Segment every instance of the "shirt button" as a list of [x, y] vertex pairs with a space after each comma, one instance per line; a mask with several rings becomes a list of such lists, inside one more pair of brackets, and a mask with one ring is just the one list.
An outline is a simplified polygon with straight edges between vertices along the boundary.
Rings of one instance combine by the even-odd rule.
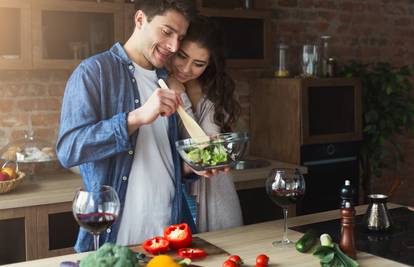
[[135, 99], [134, 101], [137, 105], [139, 103], [139, 99]]
[[132, 152], [134, 151], [130, 150], [128, 151], [129, 155], [132, 155], [134, 153]]
[[124, 181], [128, 180], [127, 179], [127, 176], [123, 176], [122, 179]]
[[106, 231], [108, 234], [111, 233], [111, 229], [109, 227]]
[[129, 69], [132, 70], [133, 70], [133, 65], [129, 65]]
[[132, 82], [135, 82], [135, 80], [136, 79], [132, 78]]

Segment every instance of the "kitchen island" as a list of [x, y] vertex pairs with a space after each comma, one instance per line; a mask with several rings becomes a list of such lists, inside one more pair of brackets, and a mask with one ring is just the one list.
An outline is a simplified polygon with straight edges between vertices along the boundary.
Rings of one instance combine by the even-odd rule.
[[[67, 171], [63, 171], [46, 174], [37, 174], [34, 179], [27, 178], [13, 191], [0, 195], [0, 251], [0, 264], [51, 257], [73, 253], [73, 245], [77, 235], [78, 227], [72, 215], [72, 201], [76, 190], [82, 186], [82, 180], [80, 175]], [[263, 167], [243, 170], [234, 170], [230, 172], [238, 190], [245, 190], [262, 187], [269, 172], [272, 168], [299, 168], [302, 173], [306, 173], [306, 168], [292, 164], [271, 160], [266, 160], [269, 164]]]
[[[303, 254], [298, 252], [293, 248], [276, 248], [272, 246], [271, 242], [282, 236], [283, 226], [283, 220], [277, 220], [263, 223], [212, 232], [198, 234], [199, 237], [226, 251], [231, 254], [239, 254], [245, 261], [245, 266], [254, 266], [255, 257], [260, 254], [267, 254], [270, 258], [270, 262], [269, 266], [276, 266], [280, 267], [287, 266], [319, 266], [319, 260], [310, 254]], [[74, 254], [14, 264], [3, 266], [16, 267], [58, 267], [60, 262], [69, 260], [74, 261], [82, 259], [88, 253]], [[339, 217], [339, 210], [325, 212], [295, 217], [289, 219], [289, 226], [294, 226], [331, 220]], [[361, 266], [373, 266], [377, 267], [400, 266], [408, 266], [393, 261], [362, 252], [358, 252], [358, 261]], [[204, 266], [219, 267], [226, 260], [227, 256], [223, 254], [220, 255], [208, 256], [203, 260], [195, 262], [198, 266]], [[299, 238], [302, 234], [291, 230], [288, 235], [293, 239]], [[356, 207], [357, 214], [363, 214], [366, 210], [366, 205]], [[390, 204], [388, 208], [393, 208], [398, 207], [398, 205]]]

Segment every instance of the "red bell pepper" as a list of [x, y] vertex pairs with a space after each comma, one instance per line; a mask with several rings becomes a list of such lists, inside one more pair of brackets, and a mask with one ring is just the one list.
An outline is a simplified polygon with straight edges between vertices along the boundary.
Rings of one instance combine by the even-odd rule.
[[155, 237], [144, 241], [142, 245], [145, 250], [150, 253], [154, 255], [165, 253], [169, 248], [169, 241], [163, 237]]
[[203, 249], [195, 248], [180, 248], [178, 251], [178, 253], [179, 257], [184, 258], [189, 258], [193, 260], [202, 258], [206, 257], [207, 254], [206, 253]]
[[174, 249], [178, 249], [182, 248], [187, 247], [191, 245], [192, 239], [192, 235], [191, 231], [189, 227], [186, 223], [182, 223], [182, 224], [171, 225], [166, 228], [164, 232], [164, 237], [168, 240], [170, 244], [170, 248]]

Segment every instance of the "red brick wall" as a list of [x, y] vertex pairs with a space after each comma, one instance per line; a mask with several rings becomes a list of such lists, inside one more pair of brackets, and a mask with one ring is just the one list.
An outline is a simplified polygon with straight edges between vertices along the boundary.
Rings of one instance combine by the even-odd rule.
[[2, 147], [12, 140], [23, 138], [28, 128], [30, 118], [37, 137], [54, 143], [58, 127], [59, 121], [61, 102], [65, 85], [69, 72], [65, 71], [0, 71], [0, 147]]

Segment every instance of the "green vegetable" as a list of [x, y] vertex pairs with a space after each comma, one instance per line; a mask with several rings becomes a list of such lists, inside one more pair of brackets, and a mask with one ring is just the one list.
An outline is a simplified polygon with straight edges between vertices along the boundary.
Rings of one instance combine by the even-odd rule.
[[322, 245], [318, 247], [313, 254], [320, 259], [320, 263], [322, 267], [358, 267], [359, 265], [357, 262], [342, 252], [337, 244], [333, 243], [331, 238], [328, 234], [324, 234], [320, 237]]
[[227, 152], [225, 148], [222, 144], [213, 144], [206, 147], [202, 148], [200, 148], [196, 147], [189, 151], [187, 154], [188, 159], [192, 161], [192, 162], [199, 163], [210, 166], [215, 166], [228, 160], [228, 157]]
[[312, 230], [308, 230], [295, 244], [296, 250], [303, 253], [309, 251], [314, 245], [317, 241], [317, 233], [315, 230], [311, 229]]
[[325, 246], [332, 247], [334, 246], [334, 244], [330, 235], [328, 234], [322, 234], [320, 237], [321, 246]]
[[139, 266], [137, 257], [136, 257], [134, 252], [131, 251], [128, 247], [116, 245], [110, 243], [106, 243], [96, 251], [90, 254], [83, 259], [80, 263], [80, 267], [135, 267]]

